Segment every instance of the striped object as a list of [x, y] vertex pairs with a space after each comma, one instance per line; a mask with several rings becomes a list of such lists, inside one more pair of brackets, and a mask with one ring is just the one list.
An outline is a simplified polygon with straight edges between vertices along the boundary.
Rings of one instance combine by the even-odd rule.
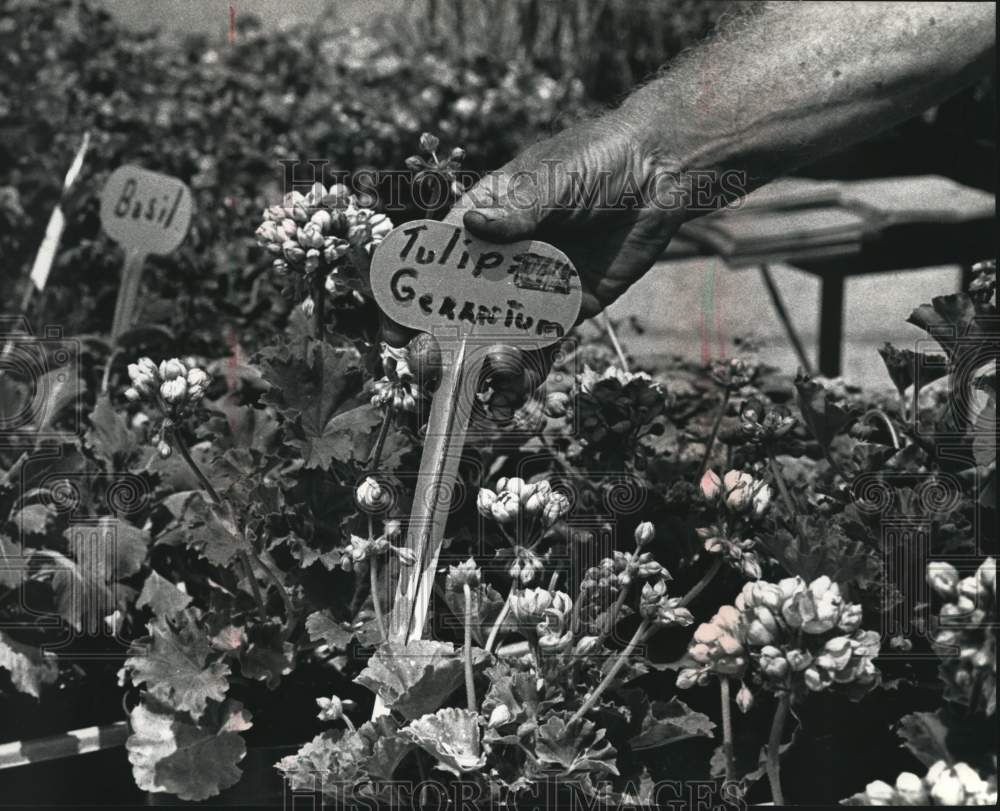
[[70, 731], [56, 735], [27, 741], [15, 741], [0, 745], [0, 769], [9, 768], [85, 754], [124, 745], [129, 734], [128, 722], [122, 721], [106, 726], [93, 726]]

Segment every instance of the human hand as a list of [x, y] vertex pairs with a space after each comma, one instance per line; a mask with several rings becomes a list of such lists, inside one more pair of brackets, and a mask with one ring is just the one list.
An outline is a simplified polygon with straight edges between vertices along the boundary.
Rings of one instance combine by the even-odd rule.
[[[648, 271], [687, 216], [681, 176], [660, 152], [646, 149], [635, 124], [615, 113], [576, 126], [530, 147], [465, 193], [444, 221], [462, 225], [476, 237], [500, 243], [536, 239], [555, 245], [570, 258], [580, 274], [583, 290], [580, 321], [598, 314]], [[537, 387], [547, 374], [553, 349], [546, 353], [529, 353], [520, 364], [512, 361], [512, 352], [503, 352], [503, 389], [520, 389], [521, 396]], [[387, 341], [398, 344], [406, 340], [407, 333], [391, 323], [383, 329]]]

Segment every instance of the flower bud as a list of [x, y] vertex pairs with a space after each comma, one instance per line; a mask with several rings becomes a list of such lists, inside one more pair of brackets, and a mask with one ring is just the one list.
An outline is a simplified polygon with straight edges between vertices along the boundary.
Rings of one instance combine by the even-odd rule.
[[845, 605], [841, 612], [840, 617], [837, 624], [837, 628], [847, 633], [851, 633], [859, 628], [863, 618], [862, 613], [862, 608], [860, 604], [849, 603]]
[[467, 584], [471, 588], [477, 588], [481, 582], [480, 571], [473, 558], [471, 556], [468, 560], [454, 566], [450, 566], [448, 572], [446, 579], [446, 590], [454, 592], [462, 592]]
[[189, 370], [187, 374], [188, 396], [189, 400], [193, 402], [201, 399], [204, 395], [210, 383], [210, 379], [207, 373], [200, 368], [194, 367]]
[[168, 379], [161, 384], [160, 391], [161, 396], [166, 403], [173, 405], [179, 405], [183, 404], [187, 396], [188, 388], [186, 380], [182, 377], [177, 377], [172, 379]]
[[301, 264], [305, 259], [305, 251], [296, 241], [288, 240], [282, 244], [282, 249], [283, 255], [286, 261], [291, 264]]
[[421, 149], [429, 153], [435, 152], [439, 145], [439, 138], [428, 132], [424, 132], [420, 137], [419, 141]]
[[522, 492], [520, 496], [525, 510], [530, 516], [541, 512], [544, 508], [552, 491], [550, 483], [545, 480], [528, 485]]
[[946, 806], [959, 806], [964, 805], [965, 797], [965, 790], [959, 778], [950, 772], [946, 772], [931, 787], [930, 794], [935, 804]]
[[939, 595], [947, 599], [953, 599], [956, 594], [956, 589], [959, 582], [959, 576], [955, 567], [950, 563], [943, 561], [930, 561], [927, 566], [927, 582]]
[[754, 701], [754, 697], [751, 691], [744, 683], [736, 694], [736, 703], [741, 712], [745, 714], [752, 708]]
[[324, 245], [324, 236], [321, 228], [317, 223], [310, 222], [300, 229], [297, 237], [299, 245], [305, 249], [321, 249]]
[[320, 707], [320, 711], [318, 715], [319, 720], [326, 721], [335, 721], [343, 718], [343, 703], [336, 695], [329, 698], [321, 697], [316, 699], [316, 703]]
[[185, 365], [181, 360], [176, 358], [162, 361], [159, 367], [159, 375], [162, 380], [169, 381], [179, 378], [184, 378], [187, 373], [187, 369]]
[[378, 481], [369, 476], [356, 488], [356, 502], [363, 509], [373, 511], [385, 509], [391, 504], [391, 494], [380, 485]]
[[906, 805], [925, 805], [928, 801], [927, 793], [922, 779], [918, 776], [910, 772], [901, 772], [897, 778], [895, 784], [895, 790]]
[[494, 729], [504, 725], [511, 719], [512, 715], [506, 704], [499, 704], [491, 712], [487, 725], [487, 729]]
[[578, 642], [573, 652], [578, 655], [586, 655], [591, 653], [599, 647], [599, 638], [596, 636], [583, 636]]
[[807, 688], [813, 691], [820, 691], [825, 688], [826, 682], [819, 671], [813, 667], [809, 667], [804, 672], [803, 677]]
[[499, 524], [510, 524], [516, 521], [520, 512], [521, 505], [518, 495], [505, 490], [498, 494], [496, 499], [491, 506], [491, 515]]
[[712, 470], [707, 470], [700, 480], [700, 490], [705, 499], [709, 500], [713, 500], [720, 494], [722, 483], [720, 477]]
[[172, 453], [172, 449], [170, 445], [165, 441], [161, 440], [157, 446], [157, 450], [160, 457], [165, 459], [170, 457]]
[[513, 477], [509, 478], [501, 478], [498, 482], [498, 491], [504, 491], [509, 492], [519, 497], [526, 485], [523, 479], [518, 477]]
[[813, 657], [808, 651], [804, 651], [800, 649], [793, 649], [786, 652], [786, 658], [793, 671], [799, 672], [805, 669], [811, 665], [813, 661]]
[[783, 679], [788, 672], [789, 668], [789, 663], [784, 657], [781, 650], [772, 646], [766, 646], [761, 650], [760, 657], [760, 667], [762, 672], [767, 676], [773, 679]]
[[409, 156], [404, 161], [404, 165], [412, 172], [420, 172], [425, 168], [426, 163], [420, 156]]
[[637, 526], [634, 532], [634, 536], [637, 548], [649, 544], [655, 538], [655, 528], [651, 521], [644, 521]]
[[682, 668], [678, 673], [676, 680], [676, 686], [680, 689], [687, 689], [694, 686], [698, 683], [701, 671], [693, 668]]
[[329, 211], [323, 210], [321, 210], [314, 212], [311, 217], [308, 225], [314, 225], [318, 227], [322, 233], [327, 233], [332, 225], [332, 217]]
[[871, 782], [866, 786], [865, 793], [867, 800], [873, 805], [895, 805], [897, 799], [893, 788], [883, 781], [880, 780]]
[[543, 412], [546, 416], [554, 418], [560, 418], [565, 416], [568, 411], [569, 405], [569, 395], [564, 392], [552, 392], [546, 396], [543, 408]]
[[459, 163], [465, 159], [466, 155], [466, 150], [460, 147], [456, 147], [452, 149], [450, 154], [450, 158], [454, 163]]
[[554, 492], [549, 495], [542, 512], [542, 518], [546, 525], [550, 526], [555, 524], [567, 514], [570, 510], [570, 504], [568, 498], [562, 493]]

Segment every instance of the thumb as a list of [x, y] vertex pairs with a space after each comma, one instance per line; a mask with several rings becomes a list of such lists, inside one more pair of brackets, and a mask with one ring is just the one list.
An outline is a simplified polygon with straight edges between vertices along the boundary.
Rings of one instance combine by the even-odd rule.
[[482, 239], [501, 243], [527, 239], [534, 236], [538, 226], [538, 218], [534, 209], [507, 207], [478, 208], [466, 211], [463, 218], [463, 224], [470, 233]]
[[443, 220], [454, 225], [462, 224], [474, 236], [494, 242], [510, 242], [533, 237], [539, 225], [540, 213], [537, 191], [522, 173], [513, 177], [503, 170], [497, 173], [490, 175], [465, 193]]

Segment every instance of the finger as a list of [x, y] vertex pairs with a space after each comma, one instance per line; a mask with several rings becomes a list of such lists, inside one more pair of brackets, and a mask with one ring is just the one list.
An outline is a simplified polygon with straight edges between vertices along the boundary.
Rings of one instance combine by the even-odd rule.
[[444, 220], [450, 224], [462, 224], [472, 234], [486, 240], [503, 243], [530, 238], [536, 233], [540, 219], [539, 199], [532, 177], [523, 172], [509, 174], [506, 168], [488, 175], [460, 198]]

